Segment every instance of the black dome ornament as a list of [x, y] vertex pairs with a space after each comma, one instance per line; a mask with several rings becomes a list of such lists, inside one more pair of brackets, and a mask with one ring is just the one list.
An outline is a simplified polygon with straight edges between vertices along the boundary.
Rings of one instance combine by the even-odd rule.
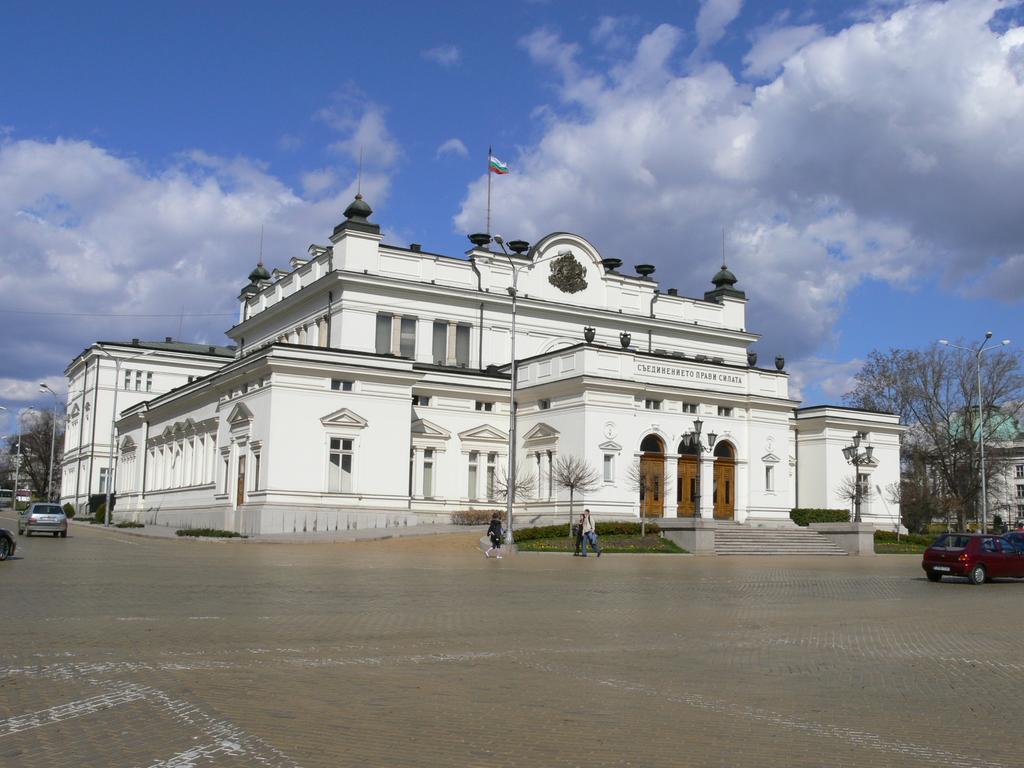
[[335, 235], [345, 230], [363, 232], [374, 234], [380, 234], [380, 226], [367, 219], [373, 214], [373, 210], [364, 199], [360, 192], [356, 193], [353, 201], [344, 211], [345, 220], [334, 228]]
[[257, 265], [248, 276], [251, 283], [255, 284], [259, 282], [270, 280], [270, 274], [266, 269], [261, 258]]
[[746, 299], [745, 292], [734, 287], [738, 281], [735, 275], [728, 267], [723, 258], [721, 269], [714, 275], [711, 281], [715, 288], [711, 291], [705, 292], [704, 299], [708, 301], [720, 302], [723, 297], [730, 297], [740, 299]]

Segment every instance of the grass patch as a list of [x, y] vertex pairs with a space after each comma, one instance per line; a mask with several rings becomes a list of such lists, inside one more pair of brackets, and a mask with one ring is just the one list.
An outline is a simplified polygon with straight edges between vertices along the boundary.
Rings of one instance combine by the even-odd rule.
[[144, 524], [132, 521], [123, 521], [115, 524], [114, 527], [121, 528], [143, 528], [146, 526]]
[[874, 535], [875, 554], [922, 554], [935, 539], [935, 536], [915, 534], [900, 535], [899, 538], [893, 531], [876, 531]]
[[[686, 551], [670, 540], [654, 535], [611, 534], [599, 538], [599, 545], [605, 554], [623, 553], [685, 553]], [[527, 539], [522, 541], [516, 539], [516, 545], [520, 551], [555, 552], [572, 552], [574, 548], [574, 541], [564, 534], [557, 537]]]
[[194, 528], [192, 529], [180, 529], [175, 532], [177, 536], [201, 537], [222, 538], [248, 538], [238, 532], [209, 528]]

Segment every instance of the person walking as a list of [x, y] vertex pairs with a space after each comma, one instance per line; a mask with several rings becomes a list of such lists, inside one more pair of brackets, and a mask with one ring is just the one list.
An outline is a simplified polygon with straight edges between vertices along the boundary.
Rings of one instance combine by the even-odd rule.
[[584, 516], [582, 512], [573, 526], [572, 531], [574, 542], [574, 556], [579, 556], [581, 552], [581, 547], [583, 540], [583, 528]]
[[583, 533], [582, 550], [582, 557], [587, 557], [587, 544], [589, 543], [591, 547], [596, 553], [599, 558], [601, 554], [601, 549], [598, 543], [598, 539], [596, 531], [596, 526], [591, 517], [590, 509], [585, 509], [583, 515], [581, 528]]
[[496, 559], [503, 559], [500, 551], [502, 536], [503, 532], [499, 513], [495, 512], [492, 516], [487, 533], [491, 545], [485, 552], [485, 557], [490, 557], [493, 550], [498, 549]]

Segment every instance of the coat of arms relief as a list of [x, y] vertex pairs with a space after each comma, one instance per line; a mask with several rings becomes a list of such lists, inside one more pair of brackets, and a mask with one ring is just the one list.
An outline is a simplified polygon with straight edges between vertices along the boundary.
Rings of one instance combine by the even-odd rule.
[[567, 251], [559, 254], [551, 263], [549, 279], [550, 283], [564, 293], [575, 293], [586, 289], [588, 284], [585, 278], [586, 272], [585, 266], [575, 259], [571, 252]]

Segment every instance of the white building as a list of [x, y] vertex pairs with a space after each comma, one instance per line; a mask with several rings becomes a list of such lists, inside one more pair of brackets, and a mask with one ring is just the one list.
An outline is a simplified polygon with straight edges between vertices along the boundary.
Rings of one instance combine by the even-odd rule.
[[[841, 449], [859, 432], [874, 449], [874, 462], [859, 469], [883, 487], [899, 478], [897, 417], [830, 407], [796, 411], [781, 358], [773, 368], [758, 367], [750, 348], [760, 337], [745, 328], [746, 297], [724, 265], [702, 299], [660, 290], [651, 265], [637, 265], [637, 276], [620, 273], [621, 260], [603, 258], [587, 240], [569, 233], [552, 233], [533, 245], [512, 242], [513, 255], [491, 251], [485, 235], [462, 258], [385, 245], [367, 204], [358, 195], [329, 240], [272, 277], [260, 264], [241, 293], [239, 323], [228, 331], [236, 357], [210, 375], [120, 411], [119, 511], [150, 523], [216, 527], [252, 532], [330, 530], [445, 520], [456, 509], [503, 507], [499, 492], [508, 456], [512, 306], [516, 306], [517, 412], [514, 443], [518, 463], [536, 482], [516, 503], [517, 525], [565, 514], [567, 495], [552, 479], [558, 457], [581, 457], [600, 473], [601, 485], [586, 495], [587, 505], [604, 517], [687, 516], [763, 524], [784, 523], [797, 500], [804, 507], [849, 507], [837, 494], [846, 466]], [[899, 517], [896, 505], [870, 504], [863, 518], [890, 528]], [[690, 436], [699, 418], [706, 450], [699, 458]]]
[[111, 454], [111, 430], [116, 389], [118, 412], [208, 375], [234, 359], [234, 350], [227, 347], [184, 343], [168, 337], [161, 341], [97, 342], [75, 357], [65, 370], [68, 386], [67, 407], [61, 479], [61, 503], [71, 503], [77, 510], [87, 504], [90, 494], [104, 494], [107, 490], [107, 477]]

